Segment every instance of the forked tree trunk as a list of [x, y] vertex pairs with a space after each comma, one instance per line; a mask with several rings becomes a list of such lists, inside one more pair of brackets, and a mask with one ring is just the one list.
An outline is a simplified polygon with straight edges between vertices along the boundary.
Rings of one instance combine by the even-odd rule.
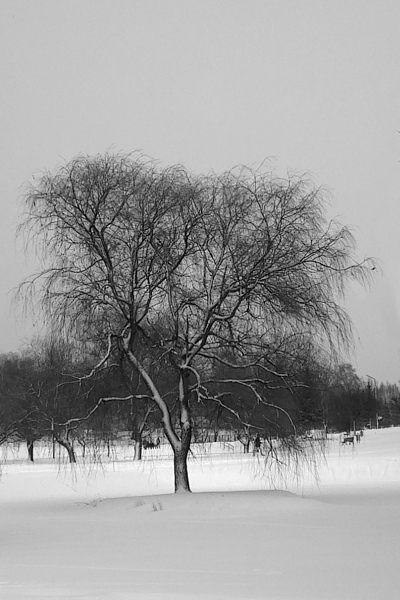
[[86, 442], [83, 440], [78, 440], [78, 441], [82, 448], [82, 456], [83, 460], [85, 458], [86, 450]]
[[192, 430], [191, 422], [187, 408], [186, 406], [181, 414], [181, 437], [180, 444], [176, 447], [172, 445], [174, 452], [174, 473], [175, 491], [176, 493], [187, 492], [191, 492], [188, 473], [188, 465], [187, 463], [191, 440]]
[[67, 440], [62, 439], [60, 438], [56, 438], [56, 440], [61, 446], [65, 448], [68, 454], [69, 462], [72, 463], [76, 463], [76, 457], [75, 452], [71, 443]]
[[160, 410], [162, 415], [162, 423], [165, 434], [174, 452], [174, 468], [175, 492], [190, 492], [190, 489], [187, 464], [187, 458], [190, 446], [192, 431], [192, 426], [188, 401], [187, 384], [188, 373], [185, 372], [181, 375], [179, 387], [179, 394], [181, 406], [181, 413], [180, 417], [181, 425], [181, 439], [179, 439], [172, 425], [170, 412], [167, 405], [149, 374], [132, 351], [130, 347], [130, 332], [123, 339], [124, 346], [127, 356], [142, 377], [148, 388], [154, 401]]

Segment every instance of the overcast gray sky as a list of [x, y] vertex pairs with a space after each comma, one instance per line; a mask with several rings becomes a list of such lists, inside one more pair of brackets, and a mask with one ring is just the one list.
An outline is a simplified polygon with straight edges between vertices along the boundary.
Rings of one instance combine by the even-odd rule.
[[37, 171], [54, 168], [79, 153], [94, 154], [111, 149], [128, 152], [138, 149], [165, 164], [181, 163], [194, 172], [222, 171], [238, 164], [257, 165], [267, 157], [278, 173], [307, 171], [330, 191], [330, 214], [353, 226], [360, 256], [377, 256], [383, 270], [371, 290], [354, 289], [346, 304], [356, 329], [356, 351], [351, 360], [361, 376], [370, 375], [383, 382], [400, 380], [400, 279], [399, 275], [400, 237], [400, 4], [399, 0], [4, 0], [0, 4], [0, 116], [1, 122], [0, 173], [0, 352], [15, 350], [35, 331], [28, 323], [17, 318], [11, 307], [11, 291], [35, 265], [14, 241], [21, 187]]

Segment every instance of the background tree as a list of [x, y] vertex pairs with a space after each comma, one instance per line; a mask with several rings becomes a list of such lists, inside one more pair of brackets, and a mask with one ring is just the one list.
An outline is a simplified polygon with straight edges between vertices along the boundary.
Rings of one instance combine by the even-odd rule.
[[326, 384], [326, 401], [325, 408], [327, 416], [327, 422], [329, 427], [341, 431], [349, 431], [355, 428], [359, 429], [364, 427], [365, 423], [371, 419], [374, 414], [375, 408], [375, 402], [372, 389], [370, 385], [365, 386], [364, 382], [357, 375], [352, 365], [347, 363], [337, 365], [333, 368], [330, 368]]
[[38, 364], [30, 352], [25, 351], [20, 354], [11, 354], [3, 356], [0, 367], [1, 379], [0, 387], [1, 425], [3, 432], [2, 441], [18, 441], [22, 440], [26, 442], [29, 460], [34, 462], [34, 444], [48, 434], [47, 426], [41, 407], [43, 401], [42, 394], [43, 388], [40, 377], [38, 380]]
[[78, 360], [74, 355], [74, 349], [61, 337], [49, 336], [42, 339], [35, 339], [22, 355], [29, 361], [30, 368], [26, 375], [29, 390], [26, 399], [26, 410], [34, 416], [35, 428], [32, 442], [42, 438], [55, 442], [65, 449], [71, 462], [77, 462], [74, 447], [78, 431], [75, 425], [85, 416], [93, 402], [93, 382], [81, 381], [79, 386], [71, 384], [75, 380], [72, 374], [87, 369], [87, 365]]
[[[158, 407], [164, 432], [174, 451], [175, 490], [190, 490], [187, 463], [193, 425], [192, 410], [200, 403], [213, 403], [246, 427], [261, 428], [259, 418], [243, 412], [230, 389], [222, 389], [226, 383], [242, 390], [259, 408], [286, 418], [292, 437], [297, 431], [291, 415], [273, 402], [277, 379], [286, 387], [291, 387], [290, 374], [278, 367], [286, 365], [286, 340], [312, 337], [314, 344], [331, 350], [349, 342], [350, 322], [339, 302], [349, 281], [365, 282], [371, 273], [369, 261], [357, 262], [354, 257], [354, 240], [348, 228], [325, 220], [323, 194], [302, 177], [281, 180], [264, 171], [241, 170], [205, 177], [190, 175], [181, 167], [163, 168], [140, 156], [107, 155], [77, 158], [52, 173], [45, 173], [26, 191], [24, 226], [30, 240], [34, 241], [45, 266], [42, 271], [25, 282], [22, 288], [39, 299], [48, 319], [67, 335], [90, 335], [93, 323], [102, 322], [109, 341], [108, 350], [95, 368], [96, 372], [107, 366], [116, 347], [123, 353], [147, 388], [145, 393], [130, 392], [123, 400], [150, 400]], [[229, 368], [229, 381], [221, 381], [216, 366]], [[166, 363], [170, 371], [167, 383], [162, 375]]]
[[32, 361], [16, 353], [4, 354], [0, 357], [0, 443], [18, 440], [22, 439], [26, 441], [30, 460], [33, 460], [33, 442], [40, 437], [38, 418], [35, 408], [30, 402], [29, 397], [31, 389], [30, 375], [33, 367]]

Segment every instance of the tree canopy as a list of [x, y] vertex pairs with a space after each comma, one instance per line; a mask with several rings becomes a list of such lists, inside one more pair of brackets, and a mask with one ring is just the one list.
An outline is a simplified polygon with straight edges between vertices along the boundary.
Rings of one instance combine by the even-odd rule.
[[[175, 490], [190, 489], [186, 463], [193, 426], [193, 414], [211, 403], [249, 430], [265, 431], [260, 411], [271, 427], [296, 430], [289, 402], [280, 400], [280, 387], [289, 390], [296, 386], [296, 361], [308, 345], [331, 351], [349, 343], [352, 325], [341, 304], [348, 283], [355, 281], [365, 284], [370, 277], [372, 262], [356, 260], [354, 239], [349, 228], [325, 219], [324, 193], [303, 177], [276, 178], [265, 170], [238, 169], [219, 175], [198, 176], [187, 172], [182, 166], [163, 168], [143, 156], [106, 154], [92, 157], [80, 156], [53, 172], [46, 172], [26, 190], [23, 229], [36, 245], [44, 268], [20, 286], [39, 300], [49, 322], [63, 333], [97, 345], [99, 359], [92, 372], [109, 367], [114, 352], [122, 352], [147, 388], [146, 394], [128, 394], [129, 399], [146, 397], [158, 407], [165, 433], [175, 452]], [[171, 407], [179, 405], [179, 426], [171, 418]]]

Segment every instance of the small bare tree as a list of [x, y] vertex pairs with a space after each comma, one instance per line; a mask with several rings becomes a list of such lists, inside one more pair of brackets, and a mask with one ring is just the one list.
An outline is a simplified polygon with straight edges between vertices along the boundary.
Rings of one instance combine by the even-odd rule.
[[41, 339], [35, 338], [28, 347], [24, 350], [23, 357], [30, 367], [24, 373], [27, 390], [25, 402], [25, 409], [31, 416], [26, 425], [34, 422], [35, 427], [27, 430], [26, 437], [28, 444], [28, 450], [32, 453], [31, 457], [33, 461], [33, 444], [36, 440], [44, 438], [53, 442], [53, 448], [55, 442], [64, 448], [71, 463], [76, 462], [76, 457], [74, 446], [76, 427], [76, 423], [85, 416], [93, 402], [91, 395], [92, 386], [86, 381], [80, 386], [73, 385], [69, 373], [81, 370], [86, 366], [73, 359], [74, 349], [60, 337], [49, 336]]
[[27, 444], [29, 458], [33, 461], [33, 447], [34, 441], [40, 438], [38, 418], [35, 407], [31, 405], [29, 397], [30, 393], [30, 374], [33, 370], [31, 361], [15, 353], [0, 355], [0, 444], [23, 439]]
[[[285, 419], [294, 434], [297, 429], [289, 412], [274, 402], [274, 388], [292, 385], [288, 372], [283, 369], [287, 339], [312, 337], [315, 344], [333, 348], [350, 340], [350, 321], [339, 303], [349, 281], [366, 282], [371, 272], [371, 261], [358, 262], [354, 257], [354, 240], [348, 228], [325, 220], [323, 194], [303, 178], [276, 179], [264, 171], [241, 170], [207, 177], [190, 176], [181, 166], [163, 169], [144, 157], [107, 154], [93, 157], [79, 156], [53, 173], [45, 173], [26, 191], [23, 227], [28, 233], [28, 241], [34, 241], [44, 264], [43, 270], [26, 281], [20, 288], [39, 298], [47, 318], [62, 331], [76, 335], [90, 334], [93, 323], [103, 322], [109, 348], [90, 373], [94, 374], [109, 364], [115, 347], [122, 351], [147, 388], [144, 394], [133, 392], [118, 400], [150, 400], [159, 408], [163, 429], [174, 453], [175, 491], [190, 491], [187, 462], [192, 434], [193, 410], [205, 403], [214, 403], [248, 430], [260, 430], [260, 408], [265, 409], [269, 422], [276, 413]], [[246, 413], [236, 395], [246, 395]], [[250, 399], [258, 410], [248, 411]], [[258, 417], [248, 423], [246, 415]]]

